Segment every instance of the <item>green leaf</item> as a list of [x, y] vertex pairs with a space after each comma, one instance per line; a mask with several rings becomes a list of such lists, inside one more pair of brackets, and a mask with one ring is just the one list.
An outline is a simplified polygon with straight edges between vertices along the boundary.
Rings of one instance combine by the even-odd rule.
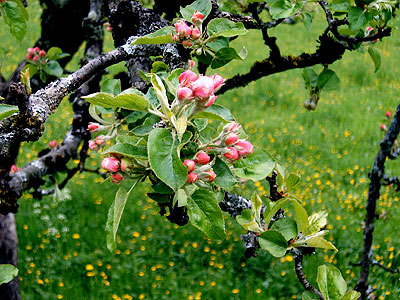
[[156, 128], [149, 134], [148, 143], [148, 152], [150, 165], [157, 177], [169, 186], [175, 191], [185, 184], [187, 177], [187, 170], [181, 161], [177, 153], [178, 141], [174, 139], [171, 132], [163, 128]]
[[173, 208], [177, 202], [178, 203], [178, 207], [187, 206], [188, 204], [188, 198], [186, 192], [182, 189], [178, 189], [174, 196], [172, 206]]
[[308, 222], [309, 224], [307, 228], [303, 233], [306, 236], [315, 234], [320, 231], [320, 229], [327, 225], [327, 218], [328, 214], [324, 211], [320, 212], [314, 213], [308, 218]]
[[101, 92], [102, 92], [114, 95], [114, 96], [119, 94], [121, 91], [121, 84], [120, 80], [111, 78], [107, 78], [109, 79], [106, 79], [100, 83], [100, 88]]
[[305, 82], [306, 87], [310, 89], [315, 89], [317, 86], [318, 76], [314, 70], [310, 67], [308, 67], [303, 70], [302, 75]]
[[177, 119], [176, 122], [176, 128], [178, 136], [179, 141], [181, 141], [184, 133], [186, 132], [187, 124], [187, 117], [184, 115], [183, 115]]
[[284, 0], [277, 0], [272, 4], [270, 8], [270, 12], [271, 16], [275, 19], [286, 18], [295, 14], [302, 8], [302, 2], [292, 2]]
[[10, 32], [17, 40], [22, 41], [27, 31], [27, 26], [26, 21], [24, 16], [25, 14], [21, 9], [19, 5], [15, 2], [9, 1], [5, 1], [0, 8], [1, 14], [5, 22], [9, 28]]
[[139, 159], [147, 159], [147, 151], [146, 147], [142, 146], [137, 146], [127, 143], [120, 143], [114, 145], [110, 147], [105, 151], [102, 154], [116, 153], [124, 156], [127, 157]]
[[335, 11], [336, 12], [348, 12], [350, 8], [351, 4], [349, 0], [334, 0], [329, 6], [331, 10]]
[[13, 114], [18, 112], [19, 110], [17, 106], [10, 105], [4, 104], [0, 104], [0, 120], [1, 120]]
[[291, 173], [286, 180], [285, 184], [288, 190], [290, 190], [297, 185], [300, 181], [300, 177], [298, 175]]
[[194, 119], [193, 122], [199, 132], [205, 129], [208, 125], [208, 120], [206, 119]]
[[18, 274], [18, 269], [14, 266], [10, 264], [0, 264], [0, 285], [7, 283], [14, 279]]
[[340, 272], [337, 268], [331, 265], [323, 265], [318, 267], [317, 281], [320, 291], [326, 300], [340, 300], [345, 294], [347, 289], [347, 285]]
[[371, 17], [369, 13], [363, 9], [359, 7], [351, 7], [349, 11], [348, 17], [349, 25], [350, 30], [355, 31], [357, 31], [366, 25], [371, 19]]
[[215, 18], [217, 19], [212, 19], [207, 26], [207, 32], [210, 37], [213, 36], [218, 37], [222, 36], [223, 37], [232, 37], [246, 34], [248, 31], [241, 22], [237, 22], [237, 23], [225, 18]]
[[214, 182], [216, 185], [224, 189], [228, 190], [235, 186], [237, 182], [237, 181], [232, 172], [225, 162], [218, 158], [216, 158], [215, 163], [213, 167], [213, 169], [216, 175]]
[[247, 48], [243, 47], [241, 51], [238, 53], [234, 48], [228, 47], [224, 47], [226, 48], [222, 48], [216, 52], [214, 57], [212, 61], [211, 62], [211, 67], [214, 69], [219, 68], [230, 62], [230, 61], [234, 59], [238, 59], [242, 60], [246, 58], [248, 53]]
[[47, 52], [47, 58], [50, 60], [58, 60], [62, 58], [64, 58], [69, 56], [71, 55], [67, 53], [63, 53], [61, 49], [57, 47], [51, 47]]
[[139, 136], [145, 136], [149, 134], [153, 129], [153, 126], [151, 125], [142, 125], [135, 127], [131, 132], [136, 135]]
[[335, 250], [336, 252], [338, 251], [336, 247], [330, 242], [321, 237], [314, 237], [307, 240], [307, 247], [319, 248], [324, 249]]
[[334, 90], [338, 88], [340, 83], [340, 79], [339, 79], [334, 71], [329, 69], [324, 69], [318, 76], [317, 84], [318, 86], [319, 91], [320, 90], [324, 89], [325, 90]]
[[270, 230], [263, 232], [259, 237], [259, 243], [261, 248], [268, 251], [275, 257], [280, 257], [284, 256], [286, 252], [287, 244], [286, 240], [282, 234], [276, 231], [272, 230]]
[[124, 91], [115, 97], [110, 94], [102, 92], [95, 93], [87, 96], [81, 97], [89, 102], [89, 103], [97, 105], [108, 108], [115, 108], [120, 107], [129, 110], [147, 111], [149, 103], [145, 96], [140, 92], [132, 88]]
[[381, 56], [378, 50], [374, 47], [370, 46], [368, 49], [368, 52], [370, 56], [374, 63], [375, 69], [374, 73], [375, 72], [376, 72], [380, 69], [381, 65]]
[[188, 213], [191, 224], [197, 228], [205, 233], [208, 237], [212, 239], [216, 239], [220, 240], [226, 238], [224, 220], [222, 212], [218, 204], [214, 193], [208, 190], [196, 190], [188, 200]]
[[262, 204], [263, 204], [262, 200], [259, 195], [255, 192], [254, 192], [251, 198], [252, 207], [252, 211], [254, 212], [255, 219], [258, 224], [261, 224], [261, 216]]
[[242, 227], [248, 231], [256, 232], [257, 233], [261, 233], [264, 231], [263, 229], [255, 219], [254, 213], [253, 210], [249, 209], [246, 209], [242, 210], [241, 215], [236, 215], [236, 220]]
[[307, 31], [311, 31], [312, 25], [312, 16], [308, 13], [306, 12], [302, 14], [303, 16], [303, 23]]
[[167, 64], [166, 64], [162, 61], [154, 61], [152, 65], [151, 73], [165, 72], [169, 72], [169, 68]]
[[261, 148], [256, 148], [253, 154], [249, 155], [244, 159], [240, 160], [236, 163], [234, 171], [237, 176], [244, 179], [255, 181], [263, 180], [274, 170], [275, 163], [269, 152]]
[[292, 201], [296, 201], [296, 200], [289, 198], [283, 198], [272, 204], [274, 204], [271, 210], [266, 214], [265, 215], [264, 220], [266, 225], [268, 226], [271, 220], [278, 210], [283, 207], [286, 203]]
[[[107, 247], [110, 251], [110, 252], [114, 253], [116, 249], [116, 245], [115, 241], [116, 239], [116, 235], [122, 215], [125, 205], [129, 196], [130, 191], [134, 188], [134, 185], [128, 193], [123, 187], [120, 187], [116, 194], [114, 202], [111, 205], [109, 209], [105, 228], [106, 236]], [[135, 184], [136, 185], [137, 181]]]
[[302, 295], [302, 300], [318, 300], [319, 297], [316, 294], [309, 291], [304, 291]]
[[172, 33], [176, 30], [171, 26], [167, 26], [147, 35], [139, 37], [134, 41], [130, 44], [132, 45], [145, 44], [163, 44], [172, 43]]
[[358, 292], [354, 291], [350, 291], [346, 293], [340, 300], [357, 300], [359, 298], [361, 294]]
[[297, 227], [296, 223], [293, 219], [287, 218], [282, 218], [273, 223], [272, 227], [270, 228], [281, 233], [287, 242], [288, 241], [297, 236]]
[[221, 105], [217, 104], [212, 105], [206, 109], [195, 115], [196, 118], [201, 118], [214, 120], [218, 120], [226, 123], [235, 121], [235, 119], [229, 110]]
[[191, 4], [183, 8], [183, 7], [180, 8], [180, 12], [184, 19], [188, 21], [189, 22], [191, 22], [191, 18], [193, 14], [196, 10], [202, 13], [204, 17], [204, 21], [205, 20], [211, 11], [212, 7], [211, 2], [210, 0], [197, 0]]
[[48, 74], [56, 77], [59, 78], [63, 75], [63, 69], [57, 61], [51, 60], [47, 63], [47, 64], [43, 66], [43, 70]]
[[207, 45], [209, 48], [216, 52], [222, 48], [229, 47], [229, 39], [225, 37], [218, 37], [214, 39], [213, 40], [212, 42], [208, 42]]
[[309, 224], [308, 220], [308, 216], [306, 211], [302, 204], [296, 200], [292, 202], [293, 204], [296, 216], [296, 220], [298, 231], [304, 234]]

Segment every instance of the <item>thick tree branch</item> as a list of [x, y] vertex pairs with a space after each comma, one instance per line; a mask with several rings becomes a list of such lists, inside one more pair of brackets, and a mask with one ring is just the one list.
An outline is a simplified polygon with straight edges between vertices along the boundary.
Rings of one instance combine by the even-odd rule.
[[386, 158], [390, 155], [394, 143], [400, 131], [400, 105], [399, 105], [392, 121], [384, 138], [380, 144], [380, 148], [371, 171], [369, 174], [370, 181], [368, 197], [366, 209], [365, 227], [363, 240], [364, 240], [363, 252], [361, 262], [361, 267], [360, 276], [355, 289], [361, 293], [361, 299], [366, 299], [368, 288], [368, 281], [370, 266], [373, 261], [372, 247], [374, 226], [376, 210], [376, 204], [379, 198], [380, 194], [381, 181], [384, 175], [385, 165]]

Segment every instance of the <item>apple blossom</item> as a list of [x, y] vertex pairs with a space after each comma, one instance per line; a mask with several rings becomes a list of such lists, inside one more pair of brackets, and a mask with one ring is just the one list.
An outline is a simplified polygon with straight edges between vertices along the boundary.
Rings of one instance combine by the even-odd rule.
[[194, 171], [195, 167], [195, 162], [193, 160], [186, 159], [183, 163], [187, 169], [188, 172], [190, 172]]
[[197, 74], [190, 70], [188, 70], [183, 72], [182, 72], [179, 77], [179, 82], [182, 86], [186, 86], [190, 83], [196, 81], [198, 78]]
[[120, 170], [120, 161], [117, 159], [113, 157], [105, 157], [101, 163], [102, 168], [108, 171], [112, 172], [116, 172]]
[[194, 161], [199, 164], [203, 165], [208, 164], [210, 160], [210, 156], [203, 151], [200, 151], [200, 152], [196, 154]]
[[120, 184], [121, 180], [122, 182], [124, 178], [122, 174], [118, 173], [115, 173], [111, 175], [111, 181], [116, 184]]
[[218, 97], [219, 96], [212, 95], [208, 100], [206, 104], [205, 103], [205, 107], [208, 107], [212, 105]]
[[197, 98], [202, 102], [206, 101], [213, 93], [214, 89], [214, 84], [212, 79], [206, 76], [201, 76], [195, 81], [194, 81], [192, 85], [193, 95]]
[[236, 149], [237, 149], [240, 156], [245, 156], [253, 153], [254, 149], [254, 147], [249, 141], [245, 140], [239, 140], [235, 145]]
[[230, 161], [231, 162], [233, 162], [239, 159], [239, 154], [237, 150], [233, 147], [229, 147], [226, 149], [230, 150], [228, 152], [224, 153], [224, 157]]
[[187, 183], [193, 183], [197, 181], [199, 177], [198, 176], [196, 173], [189, 173], [187, 177]]
[[229, 146], [234, 145], [238, 140], [238, 135], [234, 133], [230, 133], [230, 135], [229, 133], [225, 140], [225, 144]]
[[201, 24], [203, 20], [204, 17], [202, 13], [196, 10], [193, 14], [191, 18], [192, 23], [198, 25], [196, 24]]

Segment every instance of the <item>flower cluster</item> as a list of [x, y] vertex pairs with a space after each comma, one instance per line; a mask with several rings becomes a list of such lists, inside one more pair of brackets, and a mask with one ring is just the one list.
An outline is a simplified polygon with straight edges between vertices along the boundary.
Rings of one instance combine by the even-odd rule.
[[[110, 137], [104, 135], [100, 135], [96, 137], [95, 140], [89, 140], [88, 145], [89, 148], [96, 151], [100, 149]], [[88, 129], [91, 133], [96, 132], [98, 132], [104, 130], [108, 128], [107, 126], [104, 126], [98, 123], [91, 122], [90, 121], [88, 125]]]
[[176, 32], [173, 34], [172, 38], [174, 42], [181, 43], [185, 47], [191, 47], [195, 41], [196, 41], [200, 38], [202, 34], [201, 30], [201, 26], [204, 16], [199, 11], [195, 11], [192, 16], [192, 20], [193, 26], [188, 26], [184, 19], [180, 19], [174, 24]]
[[110, 172], [111, 174], [111, 180], [113, 183], [118, 184], [122, 181], [124, 180], [124, 174], [121, 173], [127, 173], [129, 174], [132, 169], [133, 165], [133, 161], [130, 159], [125, 157], [121, 157], [117, 154], [111, 152], [110, 157], [105, 157], [101, 163], [102, 168]]
[[42, 50], [38, 47], [34, 47], [36, 48], [28, 48], [26, 58], [30, 63], [38, 65], [46, 64], [47, 62], [46, 51]]
[[209, 143], [200, 146], [199, 149], [205, 149], [199, 151], [194, 157], [193, 159], [187, 159], [183, 162], [188, 171], [187, 183], [193, 183], [198, 182], [198, 184], [206, 183], [210, 183], [214, 181], [216, 177], [216, 175], [212, 168], [214, 162], [211, 159], [209, 154], [217, 155], [224, 158], [228, 163], [232, 163], [253, 153], [254, 147], [250, 142], [244, 139], [239, 139], [238, 133], [239, 134], [241, 127], [238, 123], [232, 122], [225, 125], [219, 136], [214, 139]]
[[389, 124], [392, 117], [393, 115], [393, 114], [390, 110], [386, 111], [385, 116], [385, 122], [388, 123], [388, 124], [384, 124], [384, 123], [379, 126], [380, 130], [385, 131], [389, 130], [388, 129], [387, 125]]

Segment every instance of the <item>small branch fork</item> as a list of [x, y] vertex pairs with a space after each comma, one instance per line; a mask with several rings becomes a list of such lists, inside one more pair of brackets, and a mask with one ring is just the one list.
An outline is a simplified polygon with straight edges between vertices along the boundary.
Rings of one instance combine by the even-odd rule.
[[319, 300], [325, 300], [325, 299], [319, 290], [317, 289], [308, 282], [303, 271], [303, 264], [302, 266], [303, 260], [303, 254], [298, 254], [294, 256], [295, 266], [295, 271], [298, 279], [305, 289], [314, 293], [321, 299]]

